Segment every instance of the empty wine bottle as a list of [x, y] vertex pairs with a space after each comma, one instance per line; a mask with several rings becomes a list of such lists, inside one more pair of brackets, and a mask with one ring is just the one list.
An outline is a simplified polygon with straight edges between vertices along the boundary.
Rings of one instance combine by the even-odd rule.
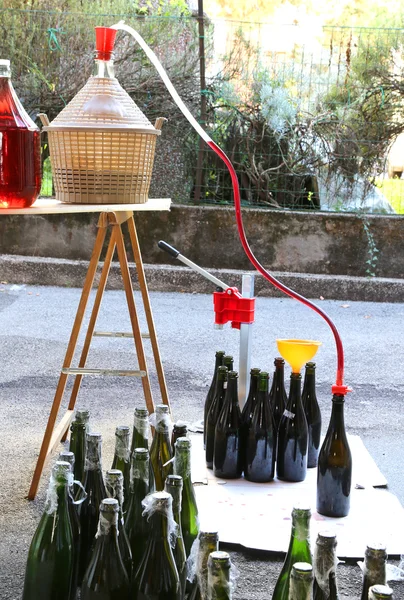
[[175, 453], [175, 444], [176, 440], [180, 437], [187, 437], [187, 424], [181, 421], [177, 421], [174, 425], [171, 440], [171, 445], [173, 453], [173, 456]]
[[277, 431], [278, 431], [280, 422], [287, 404], [287, 396], [284, 381], [284, 368], [285, 362], [283, 358], [277, 357], [274, 361], [275, 368], [272, 385], [269, 394], [270, 404]]
[[173, 549], [173, 553], [179, 576], [181, 588], [181, 600], [185, 598], [186, 583], [187, 575], [187, 567], [186, 562], [187, 560], [181, 525], [181, 513], [182, 499], [183, 481], [181, 476], [177, 475], [168, 475], [165, 484], [165, 491], [172, 496], [173, 517], [177, 525], [177, 530], [175, 542]]
[[361, 600], [368, 600], [369, 590], [372, 586], [379, 585], [386, 585], [386, 567], [387, 555], [386, 548], [383, 544], [373, 543], [367, 546], [365, 553], [365, 558], [363, 568], [363, 578]]
[[313, 362], [308, 362], [305, 367], [305, 376], [302, 395], [302, 401], [308, 427], [308, 453], [307, 468], [313, 468], [317, 466], [319, 449], [320, 448], [321, 428], [322, 421], [321, 417], [321, 413], [317, 399], [315, 385], [315, 374], [316, 364]]
[[131, 586], [130, 600], [181, 600], [181, 585], [170, 542], [172, 534], [176, 529], [172, 511], [172, 497], [167, 493], [163, 491], [148, 495], [143, 501], [144, 513], [150, 523], [150, 534], [145, 553]]
[[74, 502], [73, 478], [74, 462], [74, 454], [69, 451], [63, 451], [59, 454], [58, 461], [67, 462], [70, 464], [70, 471], [71, 475], [69, 478], [70, 484], [68, 494], [68, 507], [71, 525], [72, 527], [73, 540], [75, 551], [74, 566], [72, 575], [71, 596], [71, 600], [75, 600], [76, 596], [78, 572], [78, 560], [80, 544], [80, 524], [77, 507]]
[[131, 480], [131, 494], [128, 509], [125, 520], [125, 527], [132, 553], [132, 576], [136, 576], [135, 575], [145, 551], [148, 538], [148, 527], [146, 519], [142, 517], [143, 509], [142, 502], [149, 493], [150, 489], [149, 474], [149, 454], [147, 449], [143, 448], [135, 448], [132, 457]]
[[31, 542], [28, 554], [22, 600], [69, 600], [72, 596], [72, 580], [75, 558], [75, 549], [72, 528], [69, 513], [69, 502], [68, 495], [72, 477], [70, 464], [66, 462], [56, 462], [52, 469], [44, 512]]
[[385, 585], [373, 585], [369, 590], [369, 600], [393, 600], [393, 590], [389, 586]]
[[337, 586], [336, 571], [336, 567], [338, 560], [336, 554], [337, 539], [335, 534], [325, 531], [318, 533], [316, 544], [314, 551], [313, 568], [314, 579], [313, 590], [313, 600], [339, 600]]
[[156, 406], [155, 412], [156, 418], [155, 432], [150, 450], [150, 460], [153, 472], [156, 491], [163, 491], [164, 485], [167, 475], [172, 473], [172, 463], [170, 462], [173, 455], [170, 440], [170, 411], [167, 405], [162, 404]]
[[116, 499], [108, 498], [102, 501], [100, 507], [99, 522], [93, 554], [85, 574], [81, 590], [81, 600], [124, 600], [128, 598], [129, 590], [129, 579], [120, 552], [118, 540], [118, 524], [119, 504]]
[[231, 587], [230, 574], [231, 566], [230, 557], [227, 552], [217, 551], [211, 553], [208, 560], [208, 600], [231, 600], [232, 596]]
[[238, 373], [234, 371], [229, 371], [228, 376], [228, 384], [221, 411], [215, 429], [213, 467], [215, 477], [228, 478], [236, 478], [240, 477], [242, 473], [240, 440], [241, 434], [241, 415], [238, 400]]
[[344, 395], [334, 395], [332, 401], [332, 412], [328, 429], [319, 454], [317, 476], [317, 510], [320, 514], [331, 517], [343, 517], [349, 514], [352, 471], [352, 458], [345, 430], [344, 417]]
[[307, 471], [308, 434], [307, 423], [301, 399], [301, 375], [298, 373], [291, 373], [290, 391], [288, 403], [280, 422], [278, 434], [277, 461], [277, 477], [282, 480], [299, 482], [305, 479]]
[[279, 576], [273, 593], [272, 600], [288, 600], [291, 573], [293, 564], [297, 562], [304, 562], [312, 564], [312, 560], [310, 546], [310, 524], [311, 512], [309, 508], [305, 508], [295, 507], [292, 512], [292, 525], [291, 536], [289, 546], [283, 567]]
[[312, 600], [313, 576], [313, 570], [311, 564], [304, 562], [297, 562], [292, 567], [289, 592], [289, 600]]
[[127, 426], [117, 426], [115, 433], [115, 450], [111, 469], [117, 469], [122, 472], [124, 479], [123, 503], [122, 510], [124, 514], [127, 509], [127, 501], [129, 500], [130, 488], [130, 428]]
[[259, 375], [257, 398], [253, 416], [246, 433], [245, 444], [244, 467], [244, 475], [247, 480], [255, 482], [267, 482], [272, 480], [274, 476], [275, 464], [275, 456], [276, 434], [275, 427], [269, 403], [268, 392], [268, 382], [269, 374], [262, 371]]
[[219, 415], [223, 406], [223, 403], [226, 392], [228, 375], [228, 370], [226, 366], [222, 366], [218, 368], [218, 373], [215, 392], [211, 406], [207, 416], [206, 433], [206, 449], [205, 453], [206, 459], [206, 466], [211, 469], [213, 469], [214, 440], [215, 434], [215, 430]]
[[245, 449], [247, 432], [252, 419], [253, 413], [256, 403], [258, 383], [258, 376], [261, 370], [257, 368], [252, 368], [250, 371], [250, 386], [248, 395], [241, 414], [241, 444], [242, 466], [244, 471]]
[[209, 555], [213, 552], [218, 551], [219, 547], [219, 536], [217, 531], [200, 531], [192, 547], [189, 559], [189, 568], [188, 579], [192, 584], [191, 592], [189, 596], [190, 600], [208, 600], [208, 563]]
[[131, 452], [131, 456], [135, 448], [144, 448], [148, 449], [148, 441], [150, 428], [149, 419], [149, 414], [147, 409], [143, 408], [135, 408], [134, 415], [133, 433], [132, 437]]
[[123, 512], [122, 508], [124, 503], [124, 478], [122, 472], [117, 469], [111, 469], [106, 472], [105, 483], [107, 493], [109, 497], [117, 500], [119, 508], [117, 525], [118, 527], [118, 541], [122, 560], [129, 578], [131, 578], [132, 560], [132, 555], [129, 540], [125, 530]]
[[71, 431], [69, 449], [75, 455], [74, 474], [74, 479], [84, 483], [84, 477], [85, 456], [86, 448], [86, 434], [88, 433], [89, 415], [89, 411], [85, 409], [81, 410], [77, 410], [75, 414], [75, 418], [71, 425], [70, 430]]
[[216, 387], [217, 375], [217, 371], [220, 366], [222, 366], [225, 353], [224, 351], [217, 351], [215, 355], [215, 364], [214, 371], [211, 383], [205, 400], [204, 409], [204, 443], [206, 446], [207, 419], [207, 416], [212, 402]]
[[199, 531], [198, 511], [194, 489], [191, 477], [191, 441], [187, 438], [179, 438], [176, 442], [176, 451], [174, 459], [174, 473], [182, 477], [183, 483], [182, 499], [181, 518], [181, 525], [185, 548], [187, 557], [188, 557], [193, 543], [197, 536]]
[[101, 451], [102, 445], [102, 434], [92, 432], [87, 434], [86, 454], [84, 478], [84, 486], [87, 496], [79, 508], [81, 538], [81, 542], [79, 558], [78, 581], [80, 585], [91, 557], [95, 534], [96, 534], [99, 520], [99, 508], [102, 501], [107, 497], [107, 493], [104, 482], [102, 471]]
[[228, 371], [232, 371], [233, 369], [233, 365], [234, 361], [233, 356], [229, 355], [225, 355], [223, 358], [223, 362], [222, 365], [226, 367], [227, 367]]

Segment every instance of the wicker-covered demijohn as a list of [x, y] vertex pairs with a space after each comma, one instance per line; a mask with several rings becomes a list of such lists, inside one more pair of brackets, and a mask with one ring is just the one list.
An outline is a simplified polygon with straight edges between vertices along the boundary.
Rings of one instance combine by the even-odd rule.
[[156, 138], [165, 119], [158, 118], [154, 127], [115, 78], [90, 77], [86, 84], [54, 120], [43, 128], [48, 134], [50, 157], [57, 200], [69, 203], [99, 204], [143, 203], [147, 201], [154, 160]]

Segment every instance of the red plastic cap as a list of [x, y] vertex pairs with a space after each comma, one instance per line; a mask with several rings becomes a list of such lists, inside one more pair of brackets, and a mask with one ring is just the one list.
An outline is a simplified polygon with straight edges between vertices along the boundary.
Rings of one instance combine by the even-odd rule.
[[106, 61], [111, 60], [117, 31], [116, 29], [108, 27], [95, 27], [96, 41], [96, 45], [97, 59]]
[[335, 395], [344, 395], [344, 396], [348, 393], [352, 391], [352, 387], [351, 389], [350, 387], [345, 385], [340, 385], [336, 384], [332, 386], [332, 394]]

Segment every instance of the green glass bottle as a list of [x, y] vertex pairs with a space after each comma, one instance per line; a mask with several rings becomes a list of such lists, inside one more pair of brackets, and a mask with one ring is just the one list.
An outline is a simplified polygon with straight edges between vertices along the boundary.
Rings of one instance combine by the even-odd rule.
[[132, 562], [132, 555], [129, 540], [125, 530], [123, 512], [122, 508], [124, 503], [124, 480], [122, 472], [116, 469], [111, 469], [106, 472], [105, 483], [108, 496], [118, 501], [119, 510], [118, 517], [118, 540], [121, 557], [129, 578], [131, 578]]
[[72, 581], [75, 558], [75, 549], [69, 513], [69, 500], [68, 495], [71, 482], [71, 465], [66, 462], [56, 462], [52, 469], [44, 512], [31, 542], [28, 554], [22, 600], [69, 600], [72, 596]]
[[143, 500], [144, 512], [150, 526], [150, 534], [146, 550], [138, 570], [134, 578], [131, 589], [130, 600], [181, 600], [181, 585], [171, 546], [171, 536], [176, 528], [172, 510], [172, 497], [167, 493], [163, 491], [151, 494]]
[[89, 411], [85, 409], [76, 411], [74, 420], [71, 424], [70, 429], [71, 430], [69, 449], [75, 455], [74, 475], [74, 479], [84, 483], [85, 454], [86, 450], [86, 435], [89, 429]]
[[222, 366], [225, 353], [224, 351], [217, 351], [215, 355], [215, 365], [212, 380], [205, 400], [204, 409], [204, 443], [206, 446], [207, 417], [213, 398], [215, 392], [217, 379], [217, 371], [220, 366]]
[[234, 367], [234, 361], [233, 356], [229, 355], [225, 355], [223, 358], [223, 362], [222, 365], [226, 367], [227, 367], [228, 371], [232, 371]]
[[181, 421], [177, 421], [174, 425], [171, 440], [171, 445], [173, 453], [174, 456], [175, 452], [175, 444], [176, 440], [180, 437], [187, 437], [188, 430], [187, 425], [187, 424]]
[[319, 453], [317, 475], [317, 510], [320, 514], [331, 517], [344, 517], [349, 513], [352, 472], [352, 458], [345, 430], [344, 417], [344, 395], [334, 395], [332, 401], [332, 412], [327, 433]]
[[229, 371], [226, 393], [224, 399], [222, 409], [218, 418], [215, 430], [214, 446], [213, 467], [214, 475], [221, 478], [230, 479], [241, 477], [242, 472], [240, 440], [241, 438], [241, 414], [238, 399], [238, 373], [235, 371]]
[[153, 472], [156, 491], [163, 491], [166, 477], [172, 473], [172, 463], [170, 462], [173, 457], [170, 439], [170, 428], [171, 422], [169, 406], [162, 404], [156, 406], [155, 412], [156, 418], [155, 432], [150, 450], [150, 460]]
[[132, 577], [134, 577], [140, 564], [146, 548], [149, 530], [146, 518], [142, 517], [143, 510], [142, 503], [145, 497], [149, 494], [150, 488], [150, 484], [149, 477], [150, 473], [149, 466], [149, 453], [147, 449], [143, 448], [135, 448], [132, 457], [131, 480], [131, 493], [128, 510], [125, 519], [125, 527], [132, 553]]
[[312, 600], [313, 596], [312, 594], [313, 588], [313, 570], [311, 564], [304, 562], [297, 562], [292, 567], [289, 592], [289, 600]]
[[218, 551], [219, 547], [219, 536], [217, 531], [200, 531], [197, 539], [192, 547], [190, 556], [193, 560], [190, 568], [190, 572], [187, 579], [192, 582], [192, 590], [190, 594], [190, 600], [208, 600], [208, 563], [209, 555], [213, 552]]
[[215, 436], [215, 430], [219, 415], [223, 406], [223, 403], [227, 388], [228, 370], [226, 366], [222, 366], [218, 368], [218, 373], [215, 392], [209, 412], [207, 416], [206, 433], [206, 449], [205, 453], [206, 459], [206, 466], [211, 469], [213, 469], [214, 440]]
[[183, 481], [181, 476], [177, 475], [168, 475], [165, 484], [165, 491], [171, 495], [173, 500], [172, 499], [173, 516], [178, 528], [175, 538], [175, 544], [173, 548], [173, 553], [180, 581], [181, 589], [181, 599], [184, 600], [186, 588], [187, 570], [187, 560], [181, 525], [181, 516]]
[[135, 408], [134, 415], [133, 433], [132, 437], [131, 452], [131, 456], [135, 448], [144, 448], [149, 449], [148, 441], [150, 429], [149, 418], [149, 414], [147, 409], [143, 408]]
[[87, 496], [83, 503], [80, 505], [79, 510], [81, 537], [81, 542], [79, 558], [78, 582], [81, 583], [91, 558], [95, 535], [97, 531], [99, 518], [99, 508], [103, 499], [108, 497], [104, 482], [102, 471], [101, 449], [102, 447], [102, 434], [91, 432], [87, 434], [86, 455], [84, 478], [84, 486]]
[[282, 480], [298, 482], [305, 479], [307, 472], [308, 432], [307, 423], [301, 399], [301, 377], [300, 373], [291, 373], [290, 391], [288, 403], [280, 422], [278, 434], [277, 459], [277, 477]]
[[89, 564], [85, 574], [81, 590], [81, 600], [127, 600], [129, 592], [129, 579], [120, 552], [118, 540], [118, 526], [119, 504], [116, 499], [109, 498], [102, 500], [100, 508], [99, 522], [94, 550]]
[[317, 467], [318, 457], [320, 445], [322, 418], [316, 394], [315, 375], [316, 364], [313, 362], [308, 362], [305, 367], [305, 375], [302, 396], [302, 401], [308, 427], [308, 454], [307, 467], [312, 468]]
[[385, 585], [373, 585], [369, 590], [369, 600], [393, 600], [393, 590], [389, 586]]
[[119, 469], [122, 473], [124, 478], [123, 505], [122, 510], [124, 514], [127, 509], [127, 501], [129, 500], [130, 490], [130, 428], [127, 426], [117, 426], [115, 433], [115, 450], [111, 469]]
[[274, 478], [275, 464], [276, 433], [268, 396], [268, 384], [269, 374], [262, 371], [259, 375], [257, 398], [253, 416], [248, 426], [244, 444], [244, 475], [247, 480], [261, 483], [270, 481]]
[[272, 600], [288, 600], [290, 579], [293, 564], [297, 562], [306, 562], [312, 565], [312, 560], [310, 546], [310, 526], [311, 510], [308, 508], [301, 508], [295, 507], [292, 512], [292, 525], [291, 536], [289, 546], [283, 567], [279, 576], [273, 593]]
[[181, 525], [185, 548], [187, 557], [188, 557], [193, 543], [197, 536], [199, 531], [198, 511], [194, 489], [191, 477], [191, 441], [187, 438], [179, 438], [176, 442], [176, 451], [174, 459], [174, 473], [182, 477], [183, 483], [181, 517]]
[[365, 557], [363, 569], [363, 578], [361, 600], [368, 600], [369, 590], [372, 586], [379, 585], [386, 585], [386, 567], [387, 555], [386, 548], [383, 544], [373, 543], [368, 545], [365, 552]]
[[228, 552], [216, 551], [211, 553], [208, 560], [208, 600], [231, 600], [232, 596], [230, 577], [231, 564]]
[[285, 362], [283, 358], [277, 357], [274, 361], [275, 369], [271, 389], [269, 393], [269, 397], [271, 409], [275, 423], [276, 428], [278, 431], [280, 422], [287, 404], [287, 397], [284, 380], [284, 370]]
[[257, 397], [258, 385], [258, 381], [260, 370], [259, 368], [252, 368], [250, 371], [250, 386], [248, 396], [243, 408], [242, 413], [242, 424], [243, 430], [247, 431], [252, 419], [253, 414], [256, 403]]
[[337, 539], [335, 534], [325, 531], [318, 533], [318, 535], [314, 552], [313, 567], [314, 582], [313, 587], [313, 600], [339, 600], [337, 585], [336, 568], [338, 560], [336, 554]]

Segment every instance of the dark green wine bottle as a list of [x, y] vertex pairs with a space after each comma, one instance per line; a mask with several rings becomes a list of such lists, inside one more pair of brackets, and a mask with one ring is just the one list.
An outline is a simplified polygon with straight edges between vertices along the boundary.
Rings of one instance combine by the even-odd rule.
[[229, 554], [226, 552], [216, 551], [211, 553], [208, 560], [208, 598], [211, 600], [231, 600], [232, 596], [230, 577], [231, 563]]
[[307, 468], [313, 468], [317, 466], [320, 445], [322, 418], [316, 394], [315, 379], [315, 374], [316, 364], [313, 362], [308, 362], [305, 367], [305, 376], [302, 395], [302, 401], [308, 427], [308, 453]]
[[84, 483], [85, 454], [86, 450], [86, 435], [89, 429], [89, 411], [85, 409], [86, 410], [76, 411], [74, 420], [71, 424], [70, 429], [71, 430], [69, 449], [75, 455], [74, 475], [74, 479]]
[[181, 585], [171, 546], [171, 537], [176, 528], [172, 510], [172, 497], [167, 493], [163, 491], [151, 494], [143, 500], [144, 512], [150, 524], [150, 534], [146, 550], [138, 570], [134, 578], [131, 590], [130, 600], [181, 600]]
[[252, 368], [250, 371], [250, 386], [248, 395], [241, 414], [241, 445], [242, 467], [244, 471], [244, 464], [246, 448], [246, 440], [248, 429], [250, 425], [256, 403], [258, 383], [258, 376], [261, 370], [257, 368]]
[[228, 376], [228, 383], [222, 409], [218, 418], [215, 430], [213, 464], [214, 476], [222, 478], [239, 478], [242, 473], [240, 440], [241, 436], [241, 414], [238, 399], [238, 373], [234, 371], [229, 371]]
[[363, 571], [363, 578], [361, 600], [368, 600], [369, 590], [372, 586], [379, 585], [386, 585], [386, 567], [387, 555], [386, 548], [383, 544], [373, 543], [367, 546], [365, 553], [365, 557]]
[[174, 459], [174, 473], [182, 477], [183, 483], [181, 517], [181, 525], [185, 548], [187, 557], [188, 557], [193, 543], [197, 536], [199, 531], [198, 511], [194, 489], [191, 477], [191, 441], [187, 438], [178, 438], [176, 442], [176, 451]]
[[175, 443], [178, 438], [183, 437], [187, 437], [188, 430], [187, 429], [187, 424], [181, 421], [177, 421], [174, 425], [171, 440], [171, 445], [173, 453], [174, 456], [175, 452]]
[[313, 567], [314, 582], [313, 587], [313, 600], [339, 600], [337, 585], [336, 571], [336, 567], [338, 560], [336, 554], [337, 539], [335, 534], [325, 531], [319, 533], [317, 538], [316, 545], [314, 552]]
[[219, 536], [217, 531], [212, 532], [208, 531], [200, 531], [192, 549], [190, 556], [193, 560], [190, 565], [190, 572], [187, 579], [192, 582], [192, 590], [190, 594], [190, 600], [208, 600], [208, 561], [209, 555], [219, 549]]
[[344, 417], [344, 395], [334, 395], [332, 401], [332, 412], [328, 429], [319, 454], [317, 476], [317, 510], [320, 514], [331, 517], [344, 517], [349, 513], [352, 472], [352, 458], [345, 430]]
[[76, 600], [78, 573], [78, 560], [81, 540], [80, 535], [80, 522], [77, 507], [74, 503], [73, 476], [75, 458], [73, 453], [69, 451], [63, 451], [59, 454], [58, 461], [67, 462], [70, 464], [69, 489], [68, 494], [68, 507], [71, 525], [72, 527], [73, 540], [75, 552], [74, 564], [72, 576], [71, 595], [71, 600]]
[[211, 469], [213, 469], [214, 442], [216, 425], [222, 408], [227, 386], [228, 370], [226, 366], [222, 366], [218, 368], [218, 373], [215, 392], [211, 406], [207, 417], [206, 436], [206, 449], [205, 453], [206, 459], [206, 466]]
[[276, 433], [268, 396], [268, 384], [269, 374], [262, 371], [259, 375], [257, 398], [252, 419], [249, 424], [246, 434], [245, 442], [244, 471], [245, 478], [250, 481], [262, 483], [270, 481], [274, 478], [275, 462]]
[[172, 463], [170, 462], [173, 457], [170, 439], [170, 426], [171, 422], [169, 406], [162, 404], [156, 406], [155, 412], [156, 418], [155, 432], [150, 450], [150, 460], [153, 472], [156, 491], [163, 491], [166, 477], [172, 473]]
[[102, 501], [107, 495], [102, 472], [101, 450], [102, 444], [102, 434], [92, 432], [87, 435], [86, 456], [84, 478], [84, 486], [87, 496], [83, 503], [80, 505], [79, 510], [81, 537], [81, 542], [79, 558], [78, 582], [81, 583], [91, 558], [95, 535], [97, 531], [99, 516], [99, 508]]
[[148, 449], [148, 441], [150, 429], [149, 418], [149, 414], [147, 409], [143, 408], [135, 408], [134, 415], [133, 433], [132, 437], [131, 452], [131, 456], [135, 448], [144, 448]]
[[117, 426], [115, 433], [115, 450], [111, 469], [117, 469], [122, 472], [124, 479], [123, 502], [122, 510], [124, 514], [127, 509], [127, 502], [129, 498], [130, 490], [130, 428], [127, 426]]
[[[224, 351], [217, 351], [215, 355], [215, 364], [214, 371], [211, 383], [205, 400], [204, 409], [204, 444], [206, 445], [207, 419], [208, 413], [213, 400], [214, 393], [215, 393], [217, 378], [217, 372], [219, 367], [222, 366], [225, 353]], [[183, 437], [182, 435], [178, 437]]]
[[150, 487], [149, 453], [147, 449], [143, 448], [135, 448], [132, 457], [131, 480], [131, 493], [128, 510], [125, 519], [125, 527], [132, 553], [132, 579], [135, 575], [145, 552], [149, 531], [147, 521], [142, 515], [143, 511], [142, 502], [149, 493]]
[[122, 560], [129, 578], [131, 578], [132, 560], [132, 555], [129, 540], [125, 530], [123, 512], [122, 508], [124, 504], [124, 478], [122, 472], [117, 469], [111, 469], [106, 472], [105, 483], [108, 496], [118, 501], [119, 510], [118, 515], [118, 541]]
[[129, 592], [129, 579], [120, 552], [118, 540], [118, 524], [119, 504], [116, 499], [108, 498], [102, 501], [100, 507], [99, 524], [96, 536], [96, 540], [93, 554], [85, 574], [81, 590], [81, 600], [127, 600]]
[[387, 585], [374, 585], [369, 590], [369, 600], [393, 600], [393, 590]]
[[71, 465], [66, 462], [56, 462], [52, 469], [44, 512], [31, 542], [28, 554], [22, 600], [70, 600], [72, 593], [71, 588], [75, 557], [75, 549], [69, 513], [69, 500], [68, 495], [71, 482]]
[[285, 362], [283, 358], [277, 357], [274, 361], [275, 368], [272, 385], [269, 394], [270, 404], [277, 431], [278, 430], [282, 416], [287, 405], [287, 396], [284, 381], [284, 368]]
[[291, 373], [290, 391], [288, 403], [280, 422], [278, 434], [277, 461], [277, 477], [282, 480], [298, 482], [305, 479], [307, 471], [308, 434], [307, 423], [301, 399], [301, 375], [298, 373]]
[[182, 499], [183, 481], [181, 476], [177, 475], [170, 475], [166, 478], [165, 487], [165, 491], [171, 495], [173, 500], [172, 502], [173, 514], [174, 519], [177, 525], [177, 532], [175, 538], [175, 544], [173, 548], [173, 553], [179, 576], [181, 588], [181, 599], [183, 600], [185, 596], [187, 573], [187, 560], [181, 525], [181, 511]]
[[310, 546], [310, 524], [311, 512], [309, 508], [299, 508], [295, 507], [292, 512], [292, 524], [291, 537], [285, 561], [278, 579], [273, 593], [272, 600], [288, 600], [290, 583], [290, 577], [293, 565], [297, 562], [304, 562], [312, 564], [312, 560]]
[[226, 367], [227, 367], [228, 371], [232, 371], [233, 370], [234, 362], [233, 356], [229, 355], [225, 355], [223, 358], [223, 362], [222, 365]]
[[289, 600], [312, 600], [313, 578], [313, 570], [311, 564], [304, 562], [297, 562], [292, 567], [289, 592]]

